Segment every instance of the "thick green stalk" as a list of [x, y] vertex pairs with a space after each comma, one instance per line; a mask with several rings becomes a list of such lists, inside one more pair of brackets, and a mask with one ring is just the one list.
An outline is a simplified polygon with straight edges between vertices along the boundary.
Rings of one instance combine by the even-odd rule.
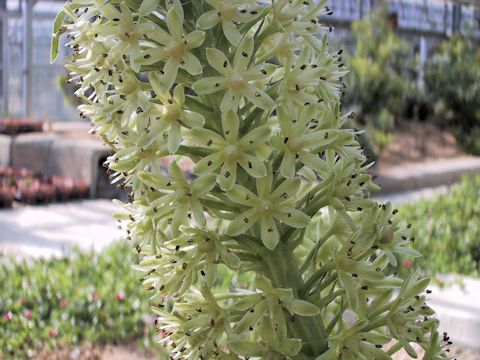
[[[263, 256], [263, 258], [269, 271], [268, 275], [273, 285], [278, 288], [291, 288], [295, 297], [302, 300], [307, 300], [300, 296], [300, 289], [305, 285], [292, 253], [283, 243], [280, 243], [275, 250]], [[327, 338], [328, 338], [321, 315], [307, 317], [298, 315], [290, 316], [286, 311], [288, 331], [292, 337], [302, 339], [305, 344], [301, 352], [309, 358], [314, 358], [326, 352], [328, 348]]]

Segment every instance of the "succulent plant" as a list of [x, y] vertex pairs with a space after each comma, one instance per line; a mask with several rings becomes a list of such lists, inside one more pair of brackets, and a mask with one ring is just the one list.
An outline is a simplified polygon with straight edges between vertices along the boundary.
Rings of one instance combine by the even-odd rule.
[[[107, 1], [75, 0], [67, 4], [55, 21], [52, 60], [57, 56], [60, 35], [66, 32], [73, 54], [67, 66], [85, 104], [79, 107], [82, 116], [92, 120], [92, 133], [98, 133], [114, 153], [107, 160], [114, 181], [131, 189], [131, 197], [116, 216], [128, 222], [129, 238], [141, 241], [136, 250], [142, 257], [137, 269], [143, 272], [143, 284], [151, 293], [152, 310], [158, 315], [156, 323], [171, 359], [388, 359], [402, 348], [415, 358], [414, 342], [425, 351], [424, 359], [448, 359], [444, 350], [449, 338], [440, 336], [433, 310], [425, 304], [425, 292], [430, 280], [414, 269], [406, 279], [396, 276], [398, 255], [416, 256], [409, 227], [399, 221], [390, 204], [377, 204], [368, 195], [377, 188], [367, 170], [357, 131], [342, 126], [352, 114], [341, 114], [342, 77], [347, 74], [340, 52], [330, 53], [327, 38], [330, 29], [319, 20], [330, 13], [325, 1], [279, 0], [268, 2], [249, 0], [142, 0]], [[184, 158], [194, 162], [193, 176], [186, 175], [179, 165]], [[174, 155], [166, 173], [159, 159]], [[221, 288], [221, 275], [230, 274], [229, 286]], [[247, 286], [238, 287], [237, 277], [252, 280]]]

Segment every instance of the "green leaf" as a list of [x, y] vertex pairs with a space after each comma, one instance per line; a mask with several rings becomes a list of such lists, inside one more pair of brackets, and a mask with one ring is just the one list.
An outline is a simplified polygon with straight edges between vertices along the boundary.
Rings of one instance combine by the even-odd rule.
[[50, 63], [53, 63], [56, 59], [58, 55], [59, 51], [60, 36], [65, 31], [60, 31], [65, 19], [68, 14], [63, 10], [61, 10], [57, 15], [54, 21], [53, 26], [51, 45], [50, 59]]
[[280, 352], [285, 355], [292, 357], [296, 355], [301, 351], [302, 345], [303, 345], [301, 340], [299, 339], [288, 339], [286, 340], [281, 342], [280, 346], [279, 347], [279, 352]]
[[55, 33], [52, 37], [51, 43], [50, 62], [50, 63], [54, 63], [58, 56], [59, 51], [60, 35], [61, 34]]
[[320, 312], [320, 308], [319, 308], [315, 305], [309, 302], [297, 299], [293, 299], [291, 302], [291, 307], [293, 312], [296, 314], [303, 316], [314, 316], [319, 314]]
[[340, 280], [342, 284], [346, 291], [347, 299], [349, 306], [355, 311], [357, 311], [359, 298], [358, 297], [358, 287], [354, 280], [352, 279], [351, 275], [341, 270], [338, 270], [337, 272]]
[[255, 356], [262, 355], [265, 350], [266, 350], [264, 346], [257, 342], [248, 341], [244, 340], [234, 340], [228, 342], [228, 347], [234, 352], [239, 355], [248, 356]]

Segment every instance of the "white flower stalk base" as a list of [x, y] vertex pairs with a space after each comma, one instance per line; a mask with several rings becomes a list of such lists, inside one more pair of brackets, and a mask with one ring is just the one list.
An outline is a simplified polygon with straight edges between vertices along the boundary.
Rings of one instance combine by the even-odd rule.
[[[448, 359], [443, 349], [449, 338], [439, 338], [432, 310], [426, 305], [424, 292], [429, 282], [418, 270], [403, 278], [396, 276], [398, 255], [419, 256], [410, 246], [413, 239], [407, 226], [399, 224], [389, 204], [378, 205], [368, 197], [374, 188], [355, 131], [342, 127], [349, 115], [340, 114], [341, 79], [346, 73], [340, 54], [328, 52], [327, 31], [318, 18], [330, 13], [323, 0], [275, 0], [269, 3], [252, 0], [111, 0], [74, 0], [66, 5], [55, 21], [52, 60], [57, 56], [60, 35], [66, 32], [73, 52], [70, 62], [71, 80], [81, 85], [77, 95], [84, 99], [80, 115], [92, 119], [92, 133], [98, 133], [114, 153], [107, 161], [114, 181], [131, 188], [131, 198], [117, 218], [128, 221], [129, 238], [137, 241], [144, 286], [152, 293], [151, 301], [161, 339], [171, 359], [388, 359], [402, 348], [415, 358], [414, 342], [425, 350], [425, 359]], [[243, 289], [235, 288], [234, 280], [220, 291], [218, 285], [232, 274], [236, 276], [250, 272], [253, 282]], [[195, 163], [192, 178], [187, 177], [176, 163], [187, 157]], [[166, 174], [161, 170], [159, 158], [176, 155]]]

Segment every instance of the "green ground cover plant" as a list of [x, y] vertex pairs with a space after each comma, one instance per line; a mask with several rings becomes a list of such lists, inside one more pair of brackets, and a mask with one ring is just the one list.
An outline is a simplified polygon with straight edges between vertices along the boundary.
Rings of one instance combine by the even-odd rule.
[[413, 263], [406, 261], [407, 267], [420, 266], [432, 275], [445, 274], [458, 274], [479, 277], [480, 271], [480, 177], [465, 177], [460, 184], [453, 186], [451, 191], [447, 194], [439, 196], [433, 199], [421, 201], [400, 207], [400, 214], [407, 222], [411, 224], [416, 234], [415, 239], [415, 247], [425, 256], [416, 258]]
[[100, 253], [75, 251], [73, 255], [64, 258], [45, 260], [18, 260], [5, 256], [0, 256], [0, 326], [2, 335], [0, 337], [0, 358], [11, 359], [24, 359], [32, 357], [41, 349], [53, 350], [59, 346], [73, 346], [88, 342], [115, 344], [124, 341], [140, 341], [147, 346], [152, 345], [153, 321], [149, 311], [148, 300], [139, 289], [139, 276], [131, 271], [131, 267], [137, 260], [131, 249], [131, 244], [121, 242]]

